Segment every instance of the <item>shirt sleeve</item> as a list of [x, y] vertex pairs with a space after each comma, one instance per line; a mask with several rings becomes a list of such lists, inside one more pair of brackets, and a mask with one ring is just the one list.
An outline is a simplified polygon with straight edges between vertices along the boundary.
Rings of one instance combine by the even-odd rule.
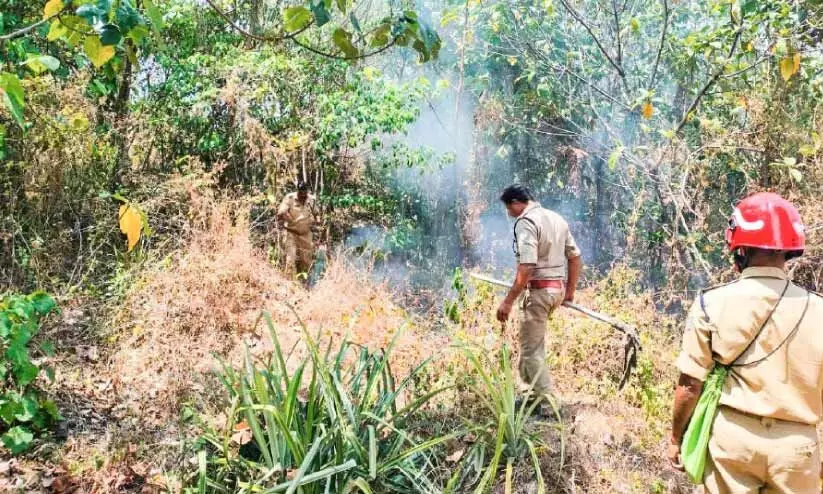
[[582, 253], [578, 247], [572, 234], [570, 230], [567, 230], [567, 235], [565, 243], [565, 255], [567, 259], [572, 259], [578, 257], [582, 255]]
[[527, 219], [516, 222], [515, 233], [517, 242], [518, 264], [536, 264], [538, 257], [538, 235], [535, 223]]
[[711, 346], [711, 338], [712, 326], [711, 322], [704, 312], [698, 300], [694, 302], [687, 317], [686, 326], [683, 338], [682, 350], [677, 360], [676, 367], [683, 373], [701, 381], [705, 380], [714, 366], [713, 354]]

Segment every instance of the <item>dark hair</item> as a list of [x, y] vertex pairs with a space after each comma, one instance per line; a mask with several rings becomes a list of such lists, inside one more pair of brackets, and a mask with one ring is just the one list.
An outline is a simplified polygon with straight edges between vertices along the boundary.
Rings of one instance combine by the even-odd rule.
[[301, 180], [301, 181], [298, 182], [297, 186], [297, 190], [302, 192], [303, 191], [308, 191], [309, 188], [308, 187], [307, 183]]
[[516, 201], [525, 203], [534, 199], [528, 188], [520, 184], [514, 184], [505, 188], [500, 197], [500, 199], [504, 204], [509, 205]]

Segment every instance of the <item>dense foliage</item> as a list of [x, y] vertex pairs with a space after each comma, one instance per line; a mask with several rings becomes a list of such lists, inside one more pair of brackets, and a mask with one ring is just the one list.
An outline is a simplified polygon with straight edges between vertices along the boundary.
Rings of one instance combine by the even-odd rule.
[[[11, 453], [18, 454], [29, 447], [36, 434], [45, 430], [61, 417], [54, 403], [50, 400], [43, 398], [35, 382], [42, 367], [33, 361], [31, 351], [35, 349], [46, 355], [53, 355], [53, 346], [49, 343], [44, 343], [34, 346], [32, 340], [38, 332], [40, 320], [54, 310], [56, 306], [52, 298], [43, 293], [35, 293], [27, 296], [17, 295], [6, 295], [0, 299], [0, 376], [3, 382], [0, 394], [0, 417], [3, 433], [0, 438]], [[46, 369], [52, 377], [51, 370]]]

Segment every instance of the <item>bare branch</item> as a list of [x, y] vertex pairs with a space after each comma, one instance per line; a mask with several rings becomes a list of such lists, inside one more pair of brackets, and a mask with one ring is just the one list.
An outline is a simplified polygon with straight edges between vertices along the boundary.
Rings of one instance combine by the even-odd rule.
[[49, 22], [55, 18], [63, 13], [67, 9], [67, 5], [57, 13], [47, 18], [45, 18], [29, 26], [23, 28], [17, 31], [10, 33], [6, 35], [0, 36], [0, 43], [14, 39], [25, 35], [35, 29]]
[[567, 0], [560, 0], [563, 5], [569, 12], [587, 31], [590, 35], [600, 51], [607, 59], [612, 66], [616, 69], [621, 78], [625, 78], [625, 73], [620, 64], [616, 62], [603, 46], [589, 25], [580, 15], [568, 2]]
[[[675, 134], [679, 134], [688, 121], [689, 119], [689, 115], [696, 109], [703, 97], [716, 82], [720, 77], [727, 63], [723, 63], [698, 93], [688, 108], [684, 113], [680, 122], [676, 128]], [[741, 14], [740, 23], [735, 32], [735, 36], [727, 58], [730, 59], [734, 54], [737, 49], [743, 29], [743, 17]]]
[[221, 17], [236, 31], [245, 37], [261, 42], [278, 43], [288, 39], [293, 39], [300, 34], [309, 28], [315, 22], [313, 21], [301, 29], [291, 33], [288, 33], [276, 36], [259, 36], [247, 31], [238, 25], [224, 12], [214, 4], [212, 0], [205, 0], [208, 5]]
[[664, 46], [669, 24], [669, 13], [668, 0], [662, 0], [664, 11], [664, 23], [660, 41], [651, 76], [648, 88], [650, 89], [654, 88], [659, 64]]
[[615, 24], [615, 28], [617, 45], [617, 55], [616, 55], [618, 64], [622, 67], [623, 60], [622, 55], [622, 50], [621, 33], [618, 9], [617, 4], [617, 0], [612, 0], [613, 14]]

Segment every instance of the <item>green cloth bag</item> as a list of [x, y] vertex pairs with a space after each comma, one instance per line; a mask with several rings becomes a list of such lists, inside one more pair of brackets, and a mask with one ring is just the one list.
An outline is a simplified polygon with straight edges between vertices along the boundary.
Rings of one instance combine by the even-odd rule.
[[708, 446], [724, 383], [729, 371], [727, 366], [715, 365], [704, 383], [700, 397], [681, 443], [681, 460], [690, 481], [695, 484], [702, 483], [708, 452]]

